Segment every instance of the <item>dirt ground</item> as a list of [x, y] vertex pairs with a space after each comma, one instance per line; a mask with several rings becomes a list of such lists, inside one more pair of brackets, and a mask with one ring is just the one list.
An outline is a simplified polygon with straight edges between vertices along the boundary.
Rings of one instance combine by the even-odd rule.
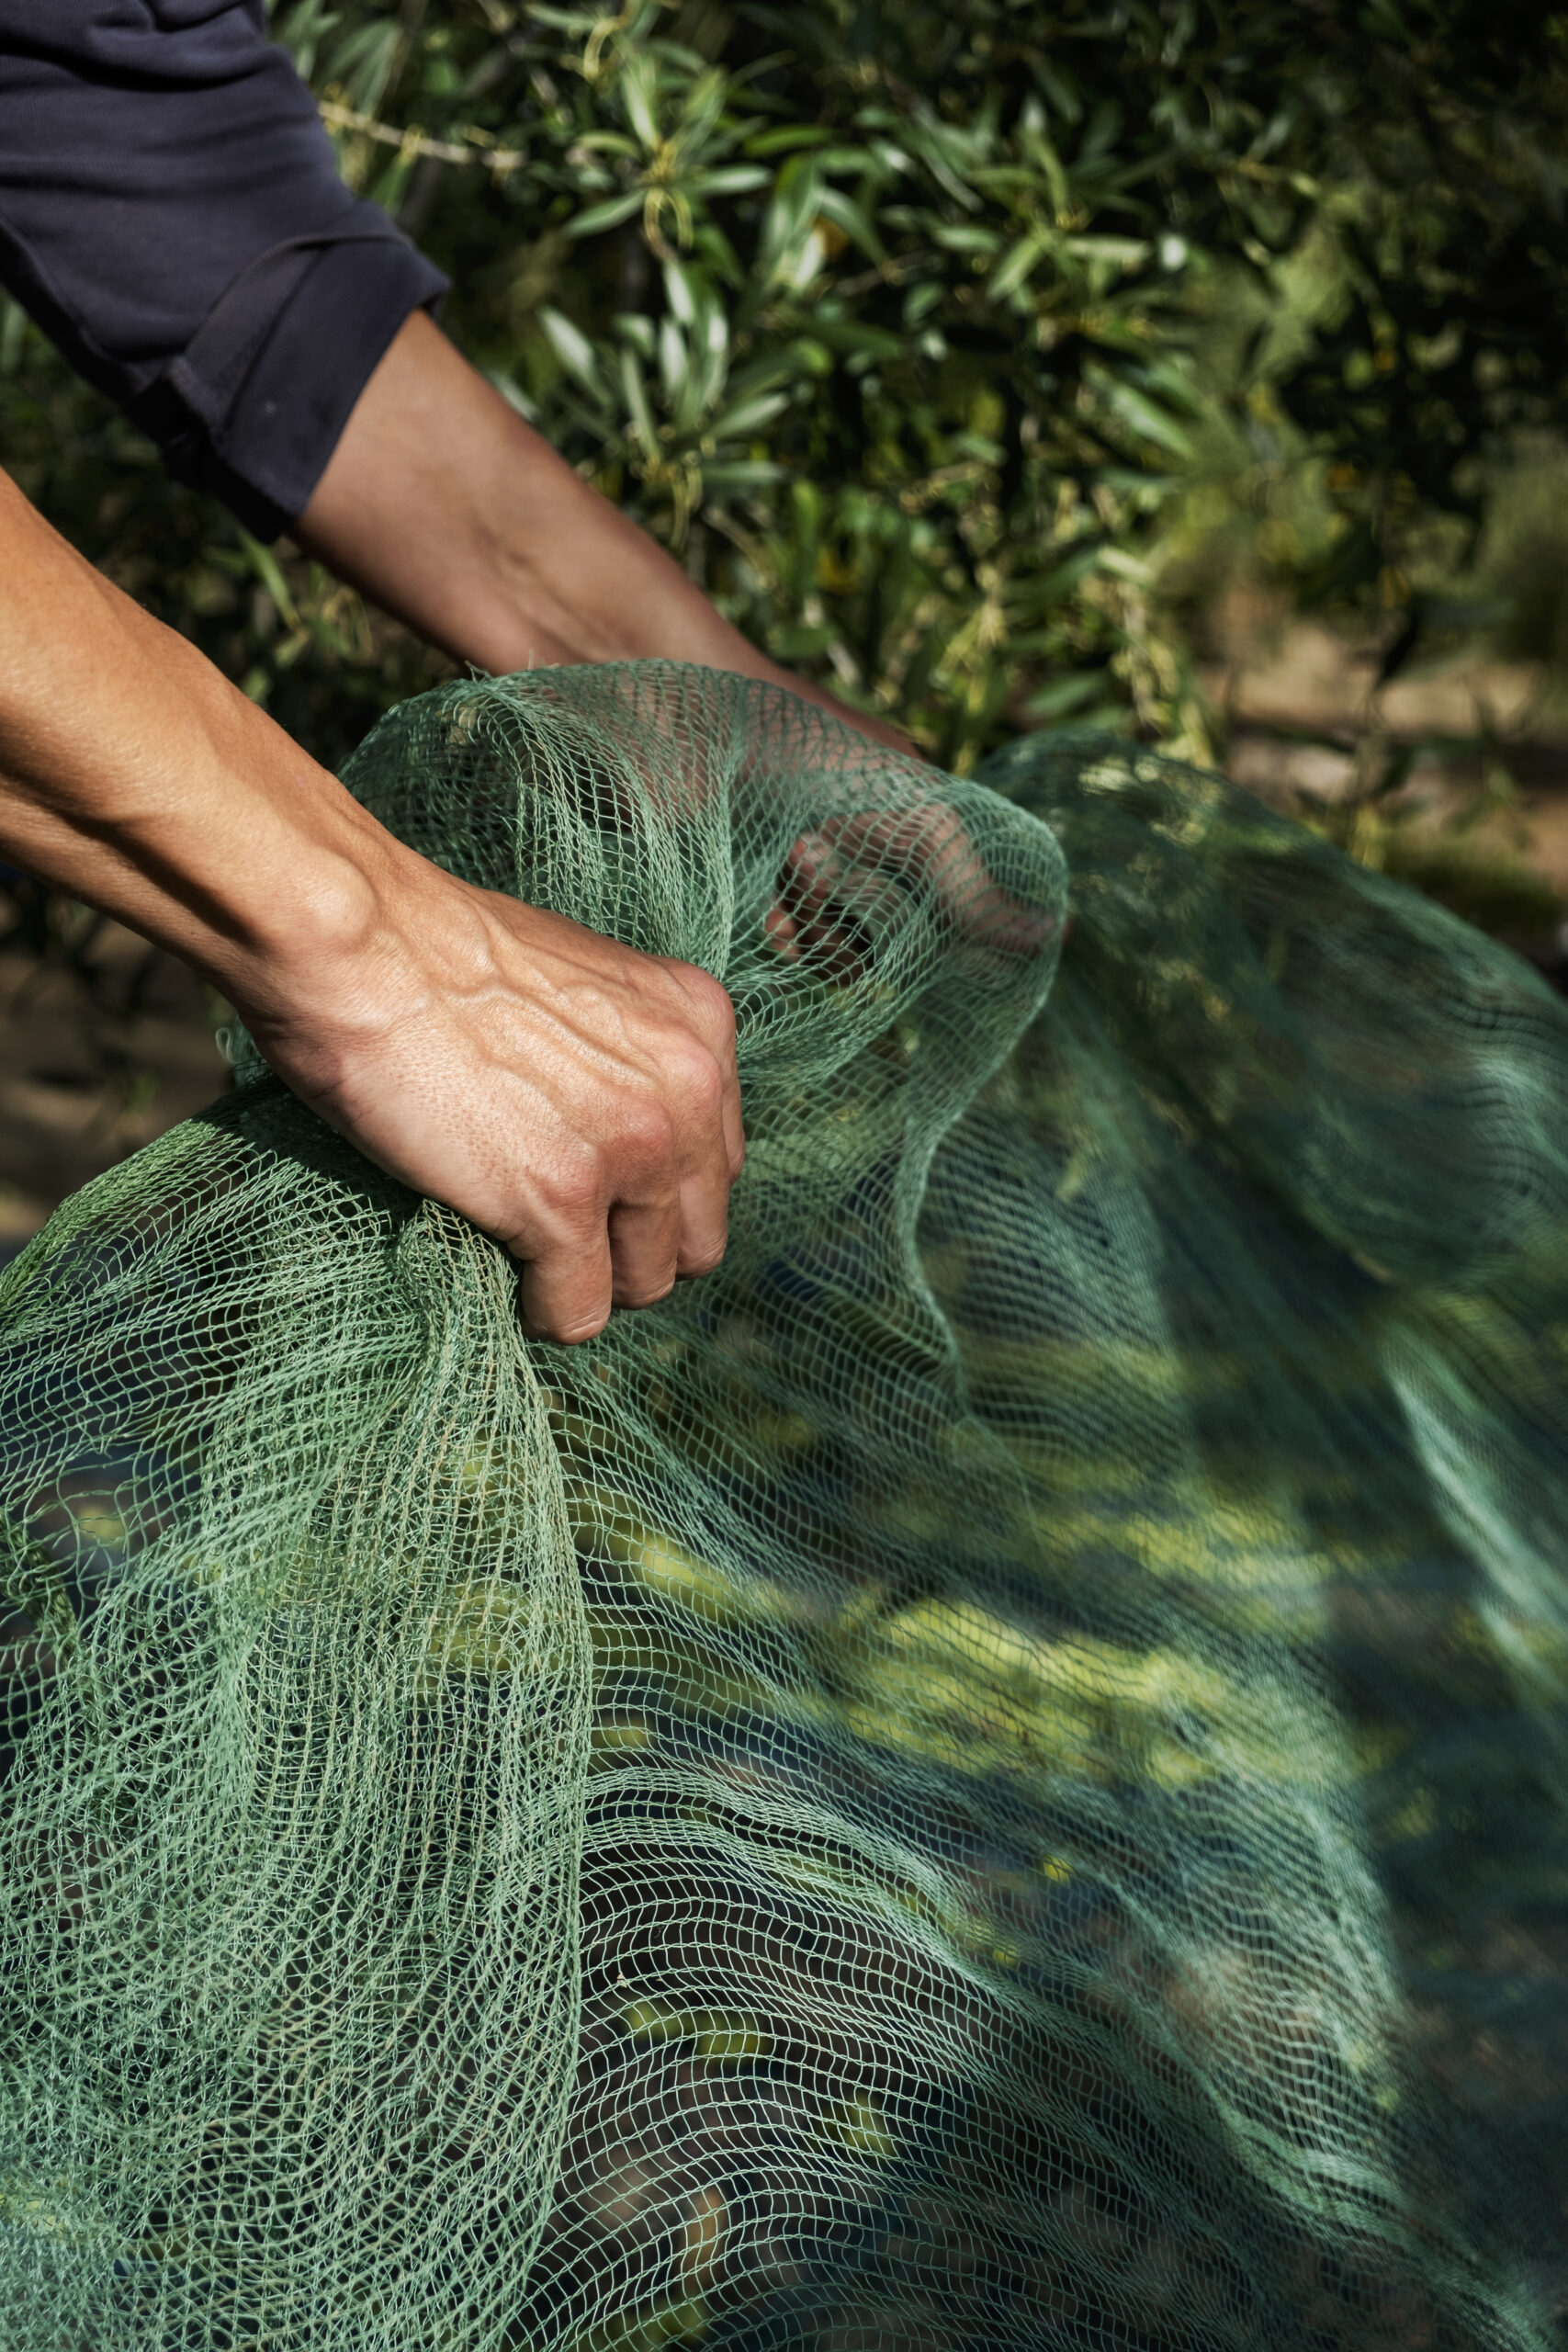
[[1201, 673], [1209, 701], [1228, 721], [1226, 767], [1234, 778], [1274, 803], [1340, 803], [1355, 798], [1374, 768], [1404, 755], [1409, 763], [1396, 798], [1432, 827], [1444, 824], [1489, 781], [1499, 786], [1479, 827], [1471, 827], [1478, 846], [1520, 859], [1546, 881], [1568, 908], [1568, 711], [1549, 697], [1539, 672], [1528, 666], [1466, 658], [1379, 687], [1377, 645], [1356, 646], [1320, 623], [1299, 620], [1275, 633], [1245, 605], [1237, 616], [1219, 616], [1214, 659]]
[[[1521, 864], [1543, 880], [1568, 911], [1568, 721], [1546, 707], [1531, 672], [1466, 662], [1378, 690], [1376, 649], [1356, 647], [1313, 622], [1270, 630], [1246, 611], [1220, 616], [1204, 684], [1213, 707], [1228, 716], [1227, 766], [1236, 779], [1277, 805], [1296, 808], [1355, 801], [1372, 764], [1406, 755], [1398, 800], [1436, 838], [1469, 806], [1461, 854]], [[15, 1253], [68, 1193], [213, 1099], [227, 1083], [227, 1066], [213, 1034], [228, 1012], [190, 971], [112, 922], [53, 906], [46, 925], [26, 886], [0, 872], [0, 1261]], [[1568, 981], [1568, 923], [1556, 935], [1529, 943], [1538, 963]], [[1498, 778], [1477, 820], [1475, 789]]]
[[[0, 1257], [10, 1254], [36, 1231], [64, 1195], [214, 1098], [227, 1082], [227, 1067], [215, 1040], [215, 1015], [221, 1012], [209, 989], [182, 965], [115, 924], [85, 917], [41, 941], [24, 918], [0, 954]], [[6, 902], [0, 899], [0, 933]]]

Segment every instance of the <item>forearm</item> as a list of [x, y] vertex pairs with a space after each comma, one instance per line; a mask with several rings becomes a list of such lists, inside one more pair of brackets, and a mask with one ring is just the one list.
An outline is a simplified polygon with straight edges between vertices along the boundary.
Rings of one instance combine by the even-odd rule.
[[730, 625], [660, 548], [577, 475], [458, 356], [425, 316], [409, 320], [368, 384], [295, 535], [304, 547], [421, 635], [458, 658], [498, 674], [545, 663], [661, 658], [701, 663], [777, 684], [820, 705], [873, 738], [907, 751], [906, 738], [772, 663]]
[[0, 539], [6, 556], [0, 594], [0, 850], [31, 872], [106, 910], [187, 959], [234, 999], [265, 997], [280, 966], [312, 960], [323, 970], [352, 957], [374, 926], [377, 873], [407, 855], [340, 786], [184, 640], [143, 612], [68, 548], [0, 474]]
[[523, 1310], [536, 1332], [571, 1340], [601, 1329], [613, 1301], [637, 1306], [663, 1295], [679, 1274], [706, 1272], [723, 1252], [727, 1193], [744, 1153], [731, 1006], [706, 972], [627, 949], [555, 913], [461, 882], [400, 842], [186, 643], [138, 609], [65, 546], [0, 476], [0, 854], [116, 915], [204, 970], [236, 1003], [274, 1069], [330, 1124], [412, 1191], [445, 1200], [512, 1250], [524, 1265]]

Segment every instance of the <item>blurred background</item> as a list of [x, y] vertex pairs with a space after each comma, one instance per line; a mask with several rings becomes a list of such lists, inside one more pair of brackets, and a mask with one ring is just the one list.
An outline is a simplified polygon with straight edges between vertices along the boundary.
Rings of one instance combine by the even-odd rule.
[[[1215, 764], [1371, 864], [1405, 877], [1568, 982], [1568, 14], [1506, 0], [1068, 0], [630, 1], [614, 15], [507, 0], [281, 0], [272, 24], [314, 86], [350, 183], [383, 204], [455, 279], [445, 324], [510, 401], [660, 540], [771, 654], [908, 727], [931, 757], [962, 773], [1020, 729], [1102, 726]], [[446, 666], [284, 545], [261, 547], [220, 509], [164, 480], [152, 447], [69, 373], [17, 308], [0, 307], [0, 459], [58, 528], [334, 766], [389, 704], [439, 679]], [[194, 976], [93, 914], [0, 868], [0, 1254], [30, 1235], [63, 1193], [209, 1099], [223, 1084], [219, 1004]]]

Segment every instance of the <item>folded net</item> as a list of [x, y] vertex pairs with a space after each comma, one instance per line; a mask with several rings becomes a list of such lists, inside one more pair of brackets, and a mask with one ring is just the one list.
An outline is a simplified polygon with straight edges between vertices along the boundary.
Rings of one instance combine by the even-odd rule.
[[522, 1339], [510, 1261], [461, 1219], [379, 1175], [243, 1053], [235, 1091], [67, 1203], [0, 1290], [0, 2340], [17, 2352], [630, 2352], [685, 2343], [728, 2352], [1261, 2352], [1545, 2346], [1568, 2297], [1568, 1843], [1563, 1809], [1568, 1016], [1522, 964], [1212, 777], [1110, 741], [1022, 741], [968, 784], [897, 760], [786, 696], [704, 672], [640, 664], [451, 685], [392, 713], [346, 776], [375, 813], [446, 868], [717, 973], [735, 997], [750, 1147], [722, 1270], [571, 1351]]

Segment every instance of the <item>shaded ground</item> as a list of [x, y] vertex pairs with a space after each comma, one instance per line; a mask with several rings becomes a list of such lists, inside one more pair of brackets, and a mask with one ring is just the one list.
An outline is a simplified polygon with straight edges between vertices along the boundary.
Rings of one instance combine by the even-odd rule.
[[217, 1003], [209, 989], [175, 958], [155, 950], [117, 924], [57, 906], [44, 911], [25, 885], [15, 885], [0, 901], [0, 1242], [3, 1256], [31, 1236], [65, 1194], [213, 1099], [226, 1082], [226, 1067], [213, 1035]]
[[[1379, 688], [1377, 647], [1359, 647], [1308, 621], [1275, 629], [1244, 606], [1219, 614], [1204, 686], [1228, 722], [1228, 771], [1270, 803], [1327, 821], [1361, 858], [1412, 876], [1505, 936], [1562, 984], [1568, 979], [1568, 715], [1544, 702], [1536, 673], [1473, 659]], [[213, 1033], [226, 1010], [189, 970], [110, 922], [37, 899], [27, 884], [0, 871], [0, 1260], [15, 1252], [69, 1192], [213, 1099], [228, 1075]]]
[[1321, 824], [1363, 862], [1402, 875], [1523, 952], [1561, 986], [1568, 980], [1568, 707], [1537, 669], [1465, 655], [1382, 684], [1379, 642], [1352, 643], [1316, 622], [1299, 620], [1271, 630], [1266, 615], [1241, 601], [1216, 616], [1212, 660], [1201, 673], [1208, 698], [1224, 718], [1228, 773], [1272, 804]]

